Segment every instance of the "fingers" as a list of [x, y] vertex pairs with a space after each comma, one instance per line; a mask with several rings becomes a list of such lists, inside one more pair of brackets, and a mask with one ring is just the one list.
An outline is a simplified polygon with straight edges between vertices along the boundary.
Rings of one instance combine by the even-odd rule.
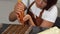
[[21, 13], [18, 12], [16, 15], [19, 22], [22, 22]]
[[25, 12], [22, 11], [18, 12], [20, 11], [16, 12], [17, 18], [19, 22], [23, 23], [24, 21], [23, 20], [24, 14], [23, 13]]
[[23, 21], [26, 21], [30, 19], [30, 17], [31, 16], [27, 15], [23, 18]]
[[16, 7], [18, 8], [13, 9], [18, 12], [19, 11], [24, 11], [24, 9], [20, 7]]
[[21, 13], [17, 12], [16, 12], [17, 19], [20, 21], [21, 15], [20, 17]]
[[23, 19], [23, 21], [27, 21], [28, 19], [26, 15]]
[[24, 11], [24, 7], [25, 8], [23, 3], [19, 2], [21, 3], [17, 3], [14, 9], [14, 10], [19, 11]]
[[16, 4], [14, 8], [14, 10], [16, 13], [17, 18], [19, 22], [23, 22], [24, 13], [25, 5], [21, 2], [20, 2]]

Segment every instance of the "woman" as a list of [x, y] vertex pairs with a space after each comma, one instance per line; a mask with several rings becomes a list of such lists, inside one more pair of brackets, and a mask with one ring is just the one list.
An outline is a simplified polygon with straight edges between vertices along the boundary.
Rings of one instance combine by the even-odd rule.
[[[43, 11], [42, 16], [40, 17], [42, 20], [41, 24], [39, 25], [39, 27], [38, 26], [36, 26], [35, 22], [34, 22], [34, 19], [32, 19], [32, 15], [28, 13], [28, 15], [25, 15], [25, 17], [22, 19], [25, 21], [29, 20], [30, 23], [33, 26], [33, 29], [30, 34], [35, 34], [41, 31], [45, 30], [52, 27], [54, 24], [57, 17], [58, 11], [56, 6], [57, 0], [35, 0], [35, 3], [32, 5], [32, 7], [30, 8], [32, 13], [33, 13], [34, 16], [34, 18], [36, 18], [39, 17], [40, 14]], [[10, 21], [15, 21], [17, 18], [16, 18], [16, 15], [15, 15], [16, 13], [13, 12], [13, 13], [11, 13], [11, 15], [10, 15]], [[22, 5], [20, 4], [19, 8], [21, 7], [22, 10], [24, 5]], [[32, 3], [32, 0], [31, 0]], [[18, 6], [15, 6], [18, 7]], [[19, 9], [19, 10], [21, 10]], [[36, 16], [38, 16], [36, 17]], [[35, 20], [35, 21], [37, 21]], [[22, 6], [22, 7], [21, 6]], [[25, 7], [24, 7], [25, 8]], [[40, 22], [39, 23], [40, 23]]]

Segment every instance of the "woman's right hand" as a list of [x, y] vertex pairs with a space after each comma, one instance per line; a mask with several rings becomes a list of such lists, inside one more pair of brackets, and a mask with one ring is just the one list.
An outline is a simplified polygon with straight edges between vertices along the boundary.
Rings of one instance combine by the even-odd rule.
[[15, 15], [19, 12], [20, 15], [22, 11], [22, 15], [23, 14], [23, 10], [24, 11], [26, 6], [21, 2], [19, 2], [17, 3], [16, 4], [14, 8], [13, 12], [10, 13], [9, 17], [9, 21], [13, 22], [14, 21], [17, 19], [21, 18], [19, 17], [17, 16], [19, 15]]
[[19, 22], [23, 23], [24, 12], [25, 6], [22, 2], [18, 2], [15, 7], [14, 10], [16, 13], [17, 18]]
[[19, 22], [20, 23], [24, 24], [23, 17], [24, 19], [24, 15], [25, 16], [23, 11], [19, 11], [21, 12], [16, 12], [16, 15]]

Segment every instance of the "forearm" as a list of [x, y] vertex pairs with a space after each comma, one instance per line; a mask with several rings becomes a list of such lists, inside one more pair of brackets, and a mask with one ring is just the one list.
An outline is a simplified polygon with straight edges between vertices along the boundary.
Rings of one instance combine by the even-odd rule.
[[51, 28], [54, 24], [54, 23], [47, 21], [43, 21], [41, 25], [39, 26], [42, 27], [47, 28]]

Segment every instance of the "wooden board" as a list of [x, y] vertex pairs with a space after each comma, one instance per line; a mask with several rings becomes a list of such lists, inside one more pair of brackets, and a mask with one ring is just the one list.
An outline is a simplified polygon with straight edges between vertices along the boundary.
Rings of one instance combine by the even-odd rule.
[[[2, 34], [25, 34], [25, 32], [29, 32], [27, 30], [29, 30], [30, 31], [31, 30], [31, 27], [29, 25], [22, 26], [22, 25], [11, 25], [4, 32], [2, 32]], [[30, 30], [29, 29], [30, 29]]]

